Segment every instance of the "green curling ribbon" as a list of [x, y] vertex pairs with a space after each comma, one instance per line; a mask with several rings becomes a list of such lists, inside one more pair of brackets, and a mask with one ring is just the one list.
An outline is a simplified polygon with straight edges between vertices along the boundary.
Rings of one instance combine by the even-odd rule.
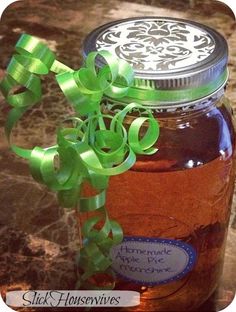
[[[109, 182], [109, 177], [123, 173], [132, 167], [136, 160], [136, 154], [150, 155], [158, 151], [153, 146], [159, 137], [159, 127], [151, 112], [138, 103], [131, 103], [112, 116], [103, 114], [99, 105], [104, 94], [116, 99], [127, 95], [134, 78], [132, 67], [126, 62], [116, 58], [107, 51], [91, 52], [86, 59], [84, 67], [75, 71], [56, 60], [54, 53], [44, 44], [36, 38], [23, 33], [16, 45], [16, 53], [12, 58], [7, 68], [6, 75], [0, 84], [0, 90], [12, 108], [7, 118], [5, 130], [12, 150], [18, 155], [28, 160], [31, 173], [34, 179], [43, 184], [53, 191], [57, 192], [59, 203], [65, 207], [76, 207], [81, 214], [91, 212], [92, 216], [83, 223], [81, 230], [83, 238], [83, 245], [79, 252], [78, 265], [80, 271], [80, 277], [77, 284], [78, 288], [93, 289], [98, 289], [93, 277], [98, 273], [105, 273], [112, 278], [112, 282], [102, 288], [114, 288], [114, 274], [111, 269], [110, 249], [115, 245], [121, 243], [123, 238], [123, 232], [121, 227], [116, 221], [110, 220], [106, 206], [106, 193]], [[75, 110], [75, 116], [66, 119], [57, 132], [57, 145], [46, 148], [36, 147], [30, 149], [24, 149], [11, 143], [11, 131], [25, 112], [41, 99], [42, 95], [40, 76], [47, 74], [54, 71], [58, 83], [62, 91]], [[82, 192], [85, 181], [97, 192], [92, 196], [84, 197]], [[129, 125], [124, 126], [125, 120], [134, 110], [138, 117]], [[103, 58], [106, 64], [98, 69], [95, 64], [97, 58]], [[71, 126], [64, 126], [65, 122]], [[143, 135], [143, 127], [146, 131]], [[122, 85], [118, 82], [122, 81]]]
[[129, 88], [127, 95], [128, 98], [134, 99], [137, 101], [141, 101], [145, 105], [152, 105], [155, 101], [155, 106], [158, 107], [158, 103], [163, 102], [169, 103], [171, 98], [171, 102], [190, 102], [204, 97], [211, 94], [216, 90], [223, 86], [227, 82], [229, 74], [227, 68], [218, 78], [213, 80], [205, 85], [192, 88], [176, 90], [164, 90], [158, 89], [156, 90], [150, 87], [148, 88], [137, 88], [133, 87]]

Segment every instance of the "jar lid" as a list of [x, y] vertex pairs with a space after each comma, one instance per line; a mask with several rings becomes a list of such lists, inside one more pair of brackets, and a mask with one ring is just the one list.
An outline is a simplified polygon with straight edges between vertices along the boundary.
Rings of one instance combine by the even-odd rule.
[[[84, 56], [93, 51], [107, 50], [116, 56], [129, 62], [133, 67], [135, 74], [135, 78], [134, 85], [130, 89], [127, 97], [145, 104], [149, 105], [167, 106], [190, 102], [208, 97], [217, 92], [225, 85], [228, 77], [227, 65], [228, 57], [228, 50], [227, 43], [223, 36], [213, 29], [209, 27], [196, 22], [181, 19], [164, 17], [139, 17], [120, 20], [108, 23], [99, 27], [90, 33], [85, 39], [83, 52]], [[103, 58], [97, 60], [97, 66], [103, 66]]]

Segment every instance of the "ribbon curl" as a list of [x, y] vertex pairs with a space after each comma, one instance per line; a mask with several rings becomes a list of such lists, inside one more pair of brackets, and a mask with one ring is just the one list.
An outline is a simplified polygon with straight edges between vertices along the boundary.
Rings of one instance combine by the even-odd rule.
[[[112, 115], [105, 115], [101, 112], [100, 103], [104, 94], [110, 97], [118, 99], [126, 95], [133, 81], [133, 69], [127, 62], [116, 58], [107, 51], [91, 52], [86, 59], [84, 67], [76, 71], [57, 61], [53, 52], [36, 38], [23, 33], [16, 45], [16, 53], [12, 58], [7, 68], [7, 74], [0, 84], [0, 89], [7, 101], [12, 107], [6, 122], [6, 135], [13, 151], [21, 157], [28, 159], [31, 173], [34, 179], [45, 185], [50, 189], [57, 192], [59, 203], [68, 208], [77, 206], [80, 213], [94, 213], [84, 223], [82, 227], [83, 245], [79, 254], [78, 265], [82, 272], [77, 285], [79, 287], [96, 289], [98, 287], [91, 281], [96, 273], [103, 272], [113, 276], [109, 254], [110, 250], [113, 246], [122, 242], [123, 234], [121, 226], [115, 220], [110, 220], [105, 204], [108, 185], [110, 176], [120, 174], [131, 168], [136, 160], [136, 154], [151, 155], [158, 150], [153, 147], [159, 135], [159, 127], [151, 112], [139, 104], [133, 103], [127, 105], [117, 113]], [[56, 79], [62, 91], [75, 110], [76, 115], [65, 120], [73, 125], [69, 127], [61, 126], [57, 132], [57, 145], [46, 148], [36, 147], [32, 149], [25, 149], [10, 143], [12, 129], [25, 112], [42, 98], [40, 75], [47, 75], [50, 71], [56, 73]], [[96, 191], [96, 195], [85, 197], [81, 196], [84, 182], [88, 182]], [[135, 110], [138, 116], [129, 126], [124, 126], [126, 117]], [[100, 68], [96, 68], [96, 58], [103, 58], [107, 64]], [[143, 124], [147, 130], [145, 134], [140, 134]], [[18, 94], [14, 93], [15, 88], [18, 88]], [[113, 288], [115, 283], [106, 287]]]

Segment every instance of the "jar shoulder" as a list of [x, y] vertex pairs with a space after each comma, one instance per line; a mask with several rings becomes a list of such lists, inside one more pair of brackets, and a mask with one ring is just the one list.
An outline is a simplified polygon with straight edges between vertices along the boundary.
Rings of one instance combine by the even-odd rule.
[[138, 156], [135, 168], [148, 167], [144, 164], [147, 161], [151, 170], [165, 171], [166, 170], [179, 170], [193, 168], [207, 163], [217, 158], [222, 156], [227, 158], [233, 155], [235, 148], [235, 123], [231, 108], [228, 101], [224, 98], [215, 105], [213, 105], [206, 110], [187, 114], [173, 118], [168, 117], [162, 118], [157, 118], [160, 125], [160, 136], [157, 143], [158, 152], [154, 155], [150, 156]]

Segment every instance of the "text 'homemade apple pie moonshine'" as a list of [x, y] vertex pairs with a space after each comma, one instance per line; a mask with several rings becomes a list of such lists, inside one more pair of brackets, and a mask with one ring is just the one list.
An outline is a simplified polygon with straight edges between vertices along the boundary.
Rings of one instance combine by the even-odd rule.
[[[232, 111], [224, 93], [228, 75], [227, 66], [228, 50], [226, 41], [218, 32], [204, 25], [185, 20], [159, 17], [144, 17], [117, 21], [101, 26], [88, 35], [84, 44], [84, 56], [91, 51], [108, 50], [118, 57], [127, 61], [133, 66], [135, 73], [135, 81], [127, 96], [118, 102], [110, 98], [104, 98], [104, 111], [115, 112], [128, 103], [135, 102], [140, 103], [152, 110], [160, 125], [160, 136], [157, 144], [158, 152], [151, 156], [139, 156], [133, 168], [122, 175], [111, 178], [107, 196], [107, 207], [110, 217], [121, 223], [124, 233], [124, 241], [111, 250], [112, 268], [117, 276], [116, 289], [127, 290], [135, 290], [141, 292], [141, 305], [129, 309], [135, 311], [184, 311], [193, 310], [202, 304], [216, 289], [222, 270], [225, 245], [234, 185], [234, 162], [235, 140]], [[136, 117], [132, 112], [126, 121], [127, 125]], [[97, 59], [97, 66], [102, 65], [102, 59]]]

